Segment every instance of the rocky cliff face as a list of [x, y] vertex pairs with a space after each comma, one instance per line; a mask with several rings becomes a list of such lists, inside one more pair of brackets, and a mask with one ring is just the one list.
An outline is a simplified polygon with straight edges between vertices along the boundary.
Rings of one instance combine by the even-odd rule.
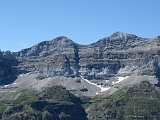
[[[107, 79], [113, 76], [118, 75], [122, 75], [124, 76], [133, 74], [146, 75], [155, 75], [159, 78], [160, 64], [160, 41], [159, 37], [152, 39], [148, 39], [139, 37], [135, 35], [126, 33], [117, 32], [106, 38], [101, 39], [95, 43], [88, 45], [80, 45], [74, 42], [70, 39], [64, 36], [58, 37], [50, 41], [44, 41], [32, 47], [27, 49], [23, 49], [23, 50], [16, 53], [7, 53], [10, 55], [5, 55], [6, 53], [1, 56], [1, 62], [3, 58], [4, 58], [10, 61], [11, 64], [7, 64], [9, 67], [7, 71], [11, 70], [15, 65], [17, 70], [22, 71], [18, 73], [25, 73], [29, 72], [36, 73], [40, 73], [43, 78], [51, 77], [56, 76], [61, 76], [72, 77], [83, 76], [88, 79], [93, 80]], [[1, 73], [1, 78], [6, 74], [2, 68]], [[20, 62], [16, 64], [13, 63], [16, 61]], [[3, 62], [1, 66], [3, 69]]]
[[79, 66], [78, 45], [68, 38], [63, 36], [61, 37], [56, 38], [53, 40], [49, 41], [45, 41], [38, 44], [28, 49], [25, 49], [17, 53], [17, 59], [21, 62], [19, 66], [21, 70], [28, 72], [32, 72], [41, 73], [45, 75], [46, 77], [61, 76], [70, 76], [72, 75], [77, 76], [78, 74]]
[[0, 50], [0, 85], [8, 84], [12, 82], [16, 79], [18, 73], [18, 69], [17, 68], [18, 62], [15, 58], [14, 54], [8, 51], [6, 52], [1, 52]]
[[158, 38], [151, 39], [147, 39], [139, 37], [135, 35], [120, 32], [116, 32], [110, 36], [99, 40], [98, 42], [88, 45], [80, 45], [74, 42], [70, 39], [66, 37], [62, 36], [54, 39], [50, 41], [45, 41], [38, 44], [28, 49], [25, 49], [17, 53], [17, 58], [20, 62], [19, 68], [23, 71], [28, 72], [34, 72], [43, 74], [45, 77], [62, 76], [68, 76], [73, 77], [82, 75], [89, 79], [107, 79], [112, 76], [116, 74], [125, 75], [129, 75], [133, 73], [144, 75], [148, 74], [152, 75], [157, 74], [157, 69], [159, 72], [160, 60], [160, 48], [159, 46], [160, 42]]

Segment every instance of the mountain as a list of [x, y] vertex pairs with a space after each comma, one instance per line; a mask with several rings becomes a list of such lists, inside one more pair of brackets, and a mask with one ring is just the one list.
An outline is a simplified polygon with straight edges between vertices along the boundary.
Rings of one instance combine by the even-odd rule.
[[[86, 46], [75, 43], [70, 39], [66, 37], [62, 36], [50, 41], [45, 41], [38, 44], [28, 49], [25, 49], [17, 53], [17, 59], [21, 62], [19, 66], [21, 70], [28, 72], [36, 72], [43, 73], [46, 77], [61, 76], [74, 76], [85, 75], [89, 79], [106, 79], [111, 76], [114, 76], [118, 72], [120, 68], [130, 67], [134, 66], [139, 68], [135, 70], [137, 70], [139, 74], [151, 74], [151, 75], [155, 74], [154, 65], [155, 64], [159, 64], [155, 61], [159, 62], [159, 47], [154, 44], [151, 48], [149, 41], [152, 40], [139, 37], [135, 35], [120, 32], [116, 32], [110, 36], [102, 39], [95, 43]], [[147, 69], [144, 64], [153, 64]], [[132, 74], [130, 70], [130, 73], [125, 74]]]
[[[142, 38], [135, 35], [121, 32], [115, 32], [111, 36], [103, 38], [92, 44], [88, 45], [82, 45], [75, 43], [70, 39], [64, 36], [58, 37], [50, 41], [44, 41], [30, 48], [24, 49], [18, 52], [13, 53], [11, 52], [1, 52], [1, 62], [0, 67], [2, 68], [0, 71], [0, 84], [5, 85], [11, 83], [10, 87], [17, 87], [24, 88], [31, 87], [35, 89], [41, 90], [42, 88], [54, 85], [62, 85], [68, 90], [72, 91], [76, 94], [91, 95], [91, 96], [101, 92], [106, 91], [110, 94], [123, 86], [134, 85], [132, 84], [139, 83], [145, 80], [149, 81], [154, 84], [157, 84], [160, 78], [160, 46], [159, 48], [160, 41], [159, 37], [150, 39], [151, 38]], [[15, 76], [14, 78], [10, 78], [11, 76]], [[90, 80], [93, 84], [89, 83]]]
[[121, 49], [125, 50], [131, 48], [133, 48], [137, 46], [142, 46], [146, 43], [147, 39], [146, 38], [142, 38], [135, 35], [121, 32], [115, 32], [117, 33], [113, 33], [111, 36], [103, 38], [104, 39], [101, 39], [94, 44], [92, 44], [98, 47], [102, 47], [102, 48], [107, 51], [114, 50], [123, 50]]
[[[53, 67], [58, 69], [53, 72], [52, 70], [52, 75], [73, 75], [75, 76], [82, 72], [81, 69], [84, 68], [88, 70], [89, 68], [89, 73], [87, 72], [88, 73], [83, 72], [83, 74], [91, 74], [90, 68], [91, 69], [95, 68], [96, 67], [89, 67], [93, 65], [97, 66], [101, 64], [101, 68], [96, 68], [102, 73], [102, 66], [109, 70], [111, 75], [112, 71], [114, 75], [117, 71], [121, 66], [125, 66], [123, 62], [129, 59], [138, 59], [141, 61], [143, 56], [148, 59], [148, 54], [151, 56], [155, 56], [155, 54], [160, 55], [158, 54], [159, 50], [152, 51], [158, 53], [149, 53], [145, 50], [147, 43], [149, 40], [142, 38], [136, 36], [131, 34], [116, 32], [110, 36], [102, 39], [95, 43], [87, 46], [82, 46], [75, 43], [73, 41], [66, 37], [58, 37], [51, 41], [45, 42], [38, 44], [27, 50], [23, 50], [18, 53], [19, 54], [18, 58], [21, 59], [28, 59], [39, 60], [50, 57], [50, 59], [52, 59], [53, 63], [58, 63], [56, 62], [61, 61], [64, 63], [60, 65], [62, 66], [56, 65]], [[107, 60], [113, 62], [114, 62], [115, 70], [110, 70], [114, 67], [112, 66], [106, 66]], [[87, 59], [92, 61], [87, 62], [86, 58]], [[43, 62], [48, 65], [51, 63], [49, 63]], [[137, 49], [137, 48], [141, 47], [141, 50]], [[44, 69], [47, 69], [52, 66], [48, 66], [50, 67]], [[35, 71], [40, 71], [39, 69]], [[35, 62], [33, 61], [34, 62], [29, 62], [31, 63]], [[31, 71], [33, 70], [28, 70]]]
[[33, 120], [37, 119], [42, 120], [89, 120], [124, 120], [133, 119], [148, 120], [153, 119], [157, 120], [160, 118], [159, 97], [160, 93], [159, 89], [160, 83], [160, 37], [150, 38], [144, 38], [131, 34], [120, 32], [115, 32], [111, 36], [103, 38], [94, 43], [87, 45], [81, 45], [74, 42], [70, 39], [64, 36], [61, 36], [49, 41], [44, 41], [32, 47], [16, 52], [5, 51], [7, 52], [0, 51], [0, 119], [5, 120], [26, 120], [30, 119]]

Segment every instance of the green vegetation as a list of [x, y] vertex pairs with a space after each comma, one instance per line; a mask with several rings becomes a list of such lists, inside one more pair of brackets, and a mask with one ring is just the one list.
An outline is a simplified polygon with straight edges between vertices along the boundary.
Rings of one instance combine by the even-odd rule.
[[148, 82], [143, 82], [139, 85], [135, 85], [134, 87], [130, 88], [123, 88], [119, 91], [112, 95], [108, 97], [98, 97], [94, 98], [95, 100], [94, 99], [95, 102], [89, 106], [88, 114], [90, 119], [93, 120], [105, 120], [103, 119], [110, 120], [114, 120], [112, 119], [121, 120], [159, 120], [160, 118], [160, 90], [155, 88], [155, 87]]
[[[5, 100], [1, 100], [0, 105], [0, 119], [5, 120], [76, 120], [86, 120], [86, 114], [84, 110], [81, 105], [81, 100], [68, 92], [66, 89], [61, 86], [54, 86], [45, 90], [40, 93], [37, 93], [37, 91], [26, 89], [19, 91], [10, 97], [15, 99], [16, 100], [11, 99], [7, 101]], [[7, 94], [7, 97], [5, 98], [9, 99]]]
[[[9, 94], [4, 97], [5, 98], [0, 100], [0, 119], [5, 120], [88, 120], [86, 119], [93, 120], [150, 120], [160, 120], [160, 90], [153, 85], [148, 82], [142, 82], [141, 84], [130, 87], [132, 88], [125, 87], [113, 94], [109, 96], [104, 97], [103, 95], [99, 95], [92, 98], [91, 97], [81, 96], [79, 98], [67, 91], [64, 87], [60, 86], [54, 86], [47, 89], [39, 93], [37, 91], [26, 89], [20, 90], [16, 93]], [[88, 118], [86, 117], [88, 113]]]

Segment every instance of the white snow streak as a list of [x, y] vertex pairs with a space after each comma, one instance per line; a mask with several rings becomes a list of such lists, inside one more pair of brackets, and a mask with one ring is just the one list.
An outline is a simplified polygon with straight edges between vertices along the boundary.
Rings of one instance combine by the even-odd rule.
[[4, 88], [8, 87], [10, 85], [4, 85]]
[[[92, 82], [86, 79], [85, 79], [81, 76], [82, 79], [90, 84], [91, 84], [99, 88], [100, 88], [101, 91], [99, 92], [103, 92], [106, 91], [110, 89], [110, 87], [105, 88], [107, 87], [103, 87], [100, 85], [95, 84], [97, 83], [92, 83]], [[98, 94], [97, 92], [96, 94]]]
[[21, 74], [18, 76], [23, 77], [24, 74]]
[[125, 76], [127, 77], [118, 77], [118, 81], [114, 83], [116, 84], [128, 78], [130, 76]]

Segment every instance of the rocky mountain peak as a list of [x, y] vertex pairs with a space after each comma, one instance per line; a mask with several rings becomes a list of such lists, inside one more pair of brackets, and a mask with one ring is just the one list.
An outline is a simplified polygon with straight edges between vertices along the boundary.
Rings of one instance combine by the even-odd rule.
[[59, 36], [53, 39], [54, 40], [58, 40], [69, 39], [68, 37], [64, 36]]
[[54, 43], [55, 43], [55, 45], [63, 47], [66, 47], [74, 44], [74, 42], [72, 40], [65, 36], [61, 36], [57, 37], [51, 41]]
[[132, 38], [137, 37], [139, 36], [136, 36], [136, 35], [123, 32], [116, 32], [114, 33], [110, 36], [111, 41], [113, 39], [126, 39], [128, 37], [132, 37], [130, 38], [134, 37]]
[[29, 58], [33, 56], [35, 57], [39, 57], [41, 56], [43, 57], [48, 55], [55, 54], [55, 53], [64, 51], [63, 47], [64, 48], [74, 48], [75, 44], [72, 40], [64, 36], [61, 36], [57, 37], [53, 39], [48, 41], [44, 41], [39, 43], [35, 45], [30, 48], [26, 49], [21, 50], [23, 51], [18, 52], [18, 57], [29, 57]]
[[137, 36], [136, 35], [122, 32], [116, 32], [114, 33], [108, 37], [106, 37], [102, 39], [101, 39], [97, 42], [94, 44], [93, 45], [97, 47], [100, 47], [108, 51], [109, 50], [124, 50], [132, 48], [139, 46], [143, 46], [146, 42], [147, 39], [146, 38], [142, 38]]

